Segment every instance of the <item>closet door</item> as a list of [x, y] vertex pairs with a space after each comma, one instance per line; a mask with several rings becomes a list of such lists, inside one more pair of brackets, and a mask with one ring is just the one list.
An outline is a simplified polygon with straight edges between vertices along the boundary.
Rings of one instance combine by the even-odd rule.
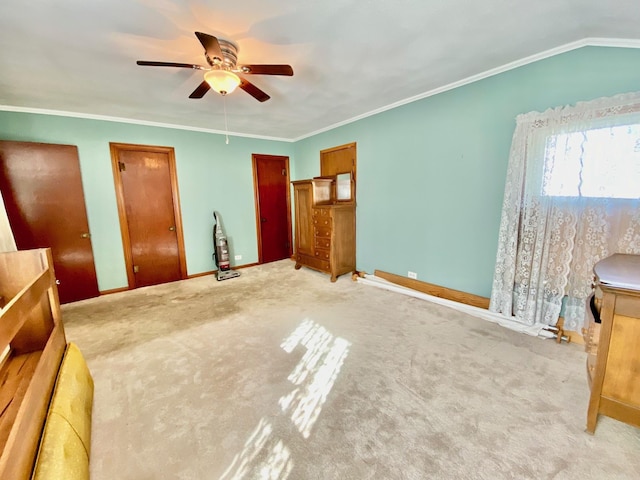
[[99, 294], [80, 171], [78, 151], [76, 146], [25, 142], [0, 141], [0, 186], [7, 214], [18, 250], [47, 247], [51, 248], [61, 304], [93, 297]]
[[289, 157], [254, 154], [252, 158], [253, 163], [254, 185], [257, 222], [259, 263], [267, 263], [291, 257], [292, 253], [291, 242], [291, 226], [289, 174]]
[[129, 287], [136, 288], [175, 281], [186, 278], [186, 266], [175, 162], [175, 155], [172, 147], [110, 143], [112, 160]]

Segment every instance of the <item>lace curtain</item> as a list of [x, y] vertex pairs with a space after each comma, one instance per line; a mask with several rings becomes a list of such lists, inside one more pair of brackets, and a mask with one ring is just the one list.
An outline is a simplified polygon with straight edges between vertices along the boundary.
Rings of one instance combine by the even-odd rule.
[[509, 159], [499, 236], [499, 242], [490, 305], [490, 311], [513, 317], [516, 321], [529, 325], [555, 325], [564, 305], [565, 330], [580, 331], [583, 324], [586, 300], [593, 290], [593, 267], [598, 261], [615, 253], [640, 254], [640, 92], [547, 110], [543, 113], [533, 112], [518, 116]]

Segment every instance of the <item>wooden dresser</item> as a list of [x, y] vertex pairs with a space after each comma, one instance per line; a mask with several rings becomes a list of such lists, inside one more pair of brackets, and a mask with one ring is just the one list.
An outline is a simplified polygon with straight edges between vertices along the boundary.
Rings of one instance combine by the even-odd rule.
[[[587, 432], [594, 433], [599, 413], [611, 417], [640, 428], [640, 255], [615, 254], [595, 264], [596, 286], [594, 312], [587, 315], [588, 321], [585, 330], [586, 349], [588, 354], [587, 372], [591, 389], [591, 393], [587, 416]], [[598, 317], [600, 321], [599, 328], [597, 323]]]
[[325, 178], [317, 178], [306, 180], [294, 181], [295, 223], [295, 248], [296, 270], [304, 266], [331, 274], [331, 281], [335, 282], [338, 276], [355, 270], [355, 205], [351, 203], [337, 203], [332, 198], [332, 180]]

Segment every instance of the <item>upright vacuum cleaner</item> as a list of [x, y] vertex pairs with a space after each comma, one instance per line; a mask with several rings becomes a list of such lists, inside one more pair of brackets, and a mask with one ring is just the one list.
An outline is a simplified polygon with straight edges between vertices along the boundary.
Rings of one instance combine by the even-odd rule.
[[217, 211], [214, 211], [213, 214], [215, 221], [213, 232], [213, 237], [214, 249], [213, 258], [218, 268], [216, 276], [217, 280], [220, 281], [233, 278], [240, 276], [239, 272], [230, 269], [230, 259], [227, 239], [222, 229], [222, 225]]

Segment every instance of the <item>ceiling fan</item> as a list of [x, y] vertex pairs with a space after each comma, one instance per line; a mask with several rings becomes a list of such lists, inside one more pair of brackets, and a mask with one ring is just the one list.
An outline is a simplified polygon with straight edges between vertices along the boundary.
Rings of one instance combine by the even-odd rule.
[[205, 56], [208, 66], [192, 64], [169, 62], [147, 61], [138, 60], [137, 64], [143, 66], [153, 66], [187, 68], [205, 71], [202, 83], [190, 94], [189, 98], [202, 98], [211, 88], [224, 96], [232, 92], [237, 86], [261, 102], [267, 101], [270, 96], [240, 75], [272, 75], [293, 76], [293, 68], [289, 65], [243, 64], [237, 64], [238, 47], [233, 43], [201, 32], [194, 32], [205, 50]]

